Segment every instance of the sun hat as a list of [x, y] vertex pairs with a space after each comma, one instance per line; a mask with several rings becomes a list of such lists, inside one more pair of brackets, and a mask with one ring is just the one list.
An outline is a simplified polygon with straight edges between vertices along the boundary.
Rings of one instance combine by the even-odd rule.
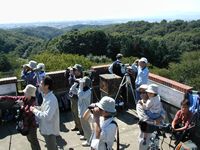
[[148, 86], [147, 84], [144, 84], [140, 85], [137, 89], [137, 91], [140, 91], [142, 89], [147, 90]]
[[147, 58], [143, 57], [140, 59], [139, 58], [139, 62], [143, 62], [147, 64], [148, 62]]
[[96, 106], [103, 110], [107, 112], [114, 113], [116, 112], [115, 105], [115, 100], [113, 98], [106, 96], [105, 96], [102, 98], [101, 99], [97, 104], [96, 102]]
[[82, 65], [79, 64], [75, 64], [73, 67], [73, 69], [75, 69], [81, 72], [83, 71], [83, 69]]
[[33, 60], [32, 60], [30, 61], [28, 62], [30, 63], [23, 65], [28, 67], [30, 67], [28, 68], [35, 69], [37, 66], [37, 62]]
[[146, 92], [151, 93], [158, 94], [158, 85], [154, 84], [150, 84], [147, 89]]
[[45, 70], [45, 66], [44, 63], [39, 63], [36, 68], [44, 71]]
[[35, 97], [36, 95], [35, 96], [36, 91], [36, 87], [30, 84], [28, 84], [23, 91], [25, 94], [30, 96]]

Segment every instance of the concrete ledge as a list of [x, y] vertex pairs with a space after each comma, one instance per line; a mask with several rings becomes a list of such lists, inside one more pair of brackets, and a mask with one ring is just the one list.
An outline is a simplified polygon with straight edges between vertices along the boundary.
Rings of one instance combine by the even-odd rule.
[[1, 78], [0, 81], [0, 85], [13, 83], [17, 83], [17, 77], [9, 77], [7, 78]]
[[149, 73], [149, 79], [151, 80], [167, 86], [175, 89], [182, 92], [186, 93], [191, 90], [193, 89], [193, 87], [180, 83], [170, 79], [168, 79], [164, 77], [151, 73]]

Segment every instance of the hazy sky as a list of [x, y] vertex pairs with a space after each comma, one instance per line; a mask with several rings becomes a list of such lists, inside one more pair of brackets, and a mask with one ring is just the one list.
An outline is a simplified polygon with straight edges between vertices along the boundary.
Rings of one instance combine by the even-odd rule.
[[200, 0], [0, 0], [0, 23], [30, 22], [34, 22], [41, 21], [39, 22], [50, 21], [57, 21], [80, 20], [88, 20], [108, 19], [139, 18], [157, 17], [164, 18], [173, 16], [178, 18], [182, 14], [191, 14], [195, 13], [200, 15]]

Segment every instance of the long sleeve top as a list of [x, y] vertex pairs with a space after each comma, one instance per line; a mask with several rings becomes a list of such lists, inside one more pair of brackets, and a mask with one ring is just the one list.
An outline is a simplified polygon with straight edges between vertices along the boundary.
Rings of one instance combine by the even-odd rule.
[[79, 88], [78, 91], [78, 108], [79, 118], [82, 118], [84, 113], [87, 109], [90, 104], [91, 100], [91, 95], [92, 93], [90, 87], [89, 89], [85, 91], [81, 88]]
[[156, 96], [151, 98], [147, 100], [146, 104], [145, 102], [143, 106], [144, 110], [149, 110], [153, 113], [161, 113], [162, 109], [163, 109], [162, 104], [160, 100], [160, 96], [158, 95]]
[[25, 80], [26, 84], [31, 84], [35, 86], [37, 86], [37, 76], [35, 72], [31, 71], [27, 72], [23, 70], [21, 73], [21, 79]]
[[101, 127], [100, 139], [96, 139], [95, 137], [97, 136], [94, 135], [92, 140], [91, 147], [95, 149], [96, 150], [106, 150], [106, 144], [107, 146], [107, 150], [112, 150], [112, 147], [115, 139], [115, 135], [117, 130], [117, 128], [115, 124], [111, 123], [114, 119], [115, 118], [110, 118], [106, 120], [103, 119], [105, 118], [100, 117], [100, 129]]
[[59, 121], [60, 121], [59, 116], [59, 111], [57, 98], [55, 96], [52, 91], [47, 94], [43, 96], [43, 102], [40, 108], [41, 109], [35, 108], [33, 111], [33, 112], [37, 118], [39, 118], [40, 121], [39, 126], [40, 130], [42, 135], [59, 135], [60, 130]]
[[149, 71], [147, 67], [144, 68], [138, 67], [138, 71], [137, 76], [135, 82], [136, 85], [139, 86], [143, 84], [147, 84], [148, 80]]
[[23, 123], [25, 127], [30, 128], [36, 128], [36, 126], [35, 115], [29, 110], [30, 108], [30, 106], [35, 106], [35, 98], [33, 97], [29, 100], [25, 98], [27, 97], [23, 96], [0, 96], [0, 101], [18, 101], [18, 100], [22, 102], [23, 102], [23, 107], [21, 108], [22, 114]]

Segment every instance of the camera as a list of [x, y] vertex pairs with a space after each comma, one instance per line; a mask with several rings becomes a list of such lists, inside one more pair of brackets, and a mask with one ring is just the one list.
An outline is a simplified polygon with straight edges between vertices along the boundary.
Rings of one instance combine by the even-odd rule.
[[149, 133], [153, 133], [155, 131], [159, 131], [157, 132], [163, 131], [165, 133], [170, 133], [172, 129], [171, 130], [171, 125], [169, 124], [160, 125], [156, 125], [149, 123], [146, 121], [140, 120], [138, 123], [140, 128], [142, 132]]

